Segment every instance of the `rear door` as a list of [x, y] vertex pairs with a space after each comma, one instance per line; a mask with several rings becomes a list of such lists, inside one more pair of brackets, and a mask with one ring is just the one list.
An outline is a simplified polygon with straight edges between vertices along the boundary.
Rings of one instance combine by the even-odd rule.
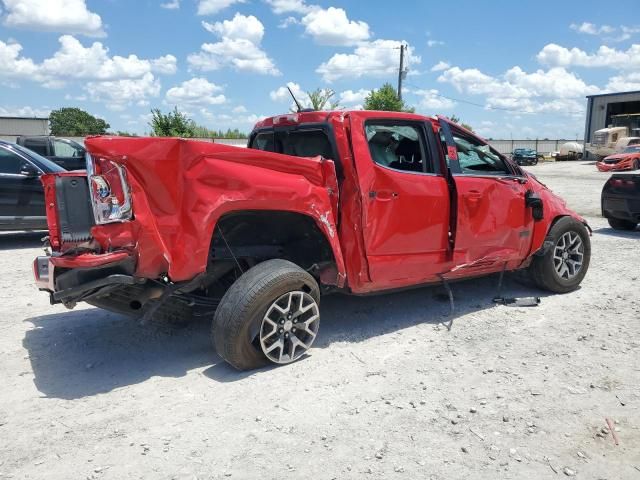
[[43, 188], [40, 182], [39, 176], [24, 175], [25, 165], [33, 171], [42, 172], [39, 168], [29, 161], [6, 147], [0, 145], [0, 226], [14, 226], [18, 228], [33, 228], [46, 225], [44, 206], [44, 197]]
[[441, 120], [447, 151], [447, 162], [455, 183], [457, 203], [457, 217], [455, 229], [454, 270], [449, 276], [466, 276], [491, 272], [505, 268], [516, 268], [528, 254], [531, 246], [534, 220], [531, 210], [527, 205], [528, 179], [484, 142], [476, 137]]
[[440, 170], [436, 140], [430, 122], [423, 119], [409, 120], [392, 120], [364, 114], [351, 114], [351, 126], [353, 149], [361, 194], [363, 238], [373, 288], [387, 288], [400, 287], [433, 280], [442, 270], [447, 257], [450, 204], [447, 180]]

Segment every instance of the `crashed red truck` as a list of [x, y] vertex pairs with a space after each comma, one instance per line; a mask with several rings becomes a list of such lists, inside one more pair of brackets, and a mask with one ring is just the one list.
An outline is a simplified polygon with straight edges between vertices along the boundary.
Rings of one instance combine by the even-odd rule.
[[238, 369], [250, 369], [269, 363], [289, 363], [306, 353], [319, 332], [321, 294], [338, 291], [360, 295], [475, 277], [505, 270], [526, 269], [538, 287], [561, 294], [576, 289], [587, 272], [590, 256], [589, 230], [584, 220], [535, 178], [496, 152], [482, 139], [442, 117], [428, 117], [407, 113], [343, 111], [339, 112], [304, 112], [267, 118], [256, 125], [246, 149], [184, 139], [97, 137], [87, 138], [87, 172], [69, 172], [43, 176], [47, 206], [50, 254], [34, 260], [34, 272], [39, 289], [48, 291], [52, 302], [72, 307], [80, 301], [147, 320], [160, 318], [182, 323], [197, 315], [212, 317], [212, 341], [219, 355]]

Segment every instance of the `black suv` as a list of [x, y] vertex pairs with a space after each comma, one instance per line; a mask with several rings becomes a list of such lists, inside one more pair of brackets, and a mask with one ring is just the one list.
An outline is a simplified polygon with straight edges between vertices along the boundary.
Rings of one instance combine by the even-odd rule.
[[45, 173], [61, 172], [65, 170], [51, 161], [21, 146], [0, 140], [0, 230], [38, 230], [47, 228], [44, 198], [44, 191], [39, 177]]

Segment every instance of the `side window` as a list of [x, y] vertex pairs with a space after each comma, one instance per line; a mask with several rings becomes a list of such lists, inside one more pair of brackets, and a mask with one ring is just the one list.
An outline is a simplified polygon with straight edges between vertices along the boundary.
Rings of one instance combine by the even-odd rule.
[[81, 156], [83, 154], [71, 144], [54, 138], [53, 142], [54, 156], [59, 157], [64, 157], [68, 158]]
[[459, 164], [463, 174], [479, 174], [505, 175], [512, 174], [508, 167], [500, 156], [494, 153], [488, 145], [484, 144], [473, 138], [461, 135], [454, 131], [453, 136], [456, 146], [458, 154]]
[[275, 142], [274, 131], [257, 134], [253, 139], [249, 148], [265, 151], [275, 152]]
[[383, 122], [379, 123], [366, 123], [365, 132], [371, 156], [375, 163], [382, 166], [398, 170], [412, 172], [433, 172], [427, 153], [421, 126], [404, 123], [400, 124]]
[[36, 138], [37, 139], [26, 139], [24, 142], [24, 147], [43, 156], [48, 156], [47, 148], [47, 144], [45, 140]]
[[24, 159], [12, 152], [4, 148], [0, 148], [0, 174], [20, 174], [23, 165], [27, 163]]

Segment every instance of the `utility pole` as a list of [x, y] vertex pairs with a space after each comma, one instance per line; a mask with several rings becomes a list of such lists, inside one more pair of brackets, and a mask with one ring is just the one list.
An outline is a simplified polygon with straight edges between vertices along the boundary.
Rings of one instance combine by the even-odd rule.
[[400, 47], [400, 61], [398, 79], [398, 84], [397, 95], [399, 100], [402, 100], [402, 82], [404, 78], [405, 73], [404, 68], [404, 55], [405, 45], [401, 44]]

